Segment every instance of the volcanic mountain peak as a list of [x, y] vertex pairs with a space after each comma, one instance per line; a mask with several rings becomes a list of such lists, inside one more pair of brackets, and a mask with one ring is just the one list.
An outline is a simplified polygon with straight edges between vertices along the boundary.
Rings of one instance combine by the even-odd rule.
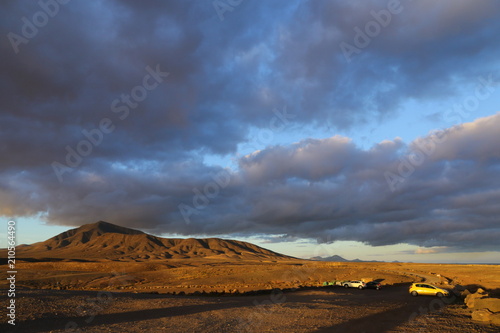
[[84, 225], [78, 228], [71, 229], [45, 241], [25, 246], [20, 249], [20, 255], [26, 258], [59, 258], [72, 259], [95, 258], [117, 260], [161, 259], [215, 258], [282, 260], [293, 258], [260, 247], [250, 243], [232, 240], [227, 240], [215, 238], [200, 239], [190, 238], [186, 239], [172, 238], [162, 238], [147, 234], [141, 231], [119, 226], [104, 221], [100, 221], [95, 223]]
[[129, 235], [144, 234], [144, 232], [137, 230], [124, 227], [103, 221], [99, 221], [91, 224], [87, 224], [75, 229], [76, 230], [84, 232], [89, 231], [94, 231], [101, 234], [108, 233], [114, 233], [125, 234]]
[[49, 250], [53, 248], [60, 248], [72, 245], [83, 244], [95, 239], [100, 236], [107, 234], [113, 234], [134, 235], [145, 234], [141, 231], [127, 228], [102, 221], [98, 221], [98, 222], [81, 226], [77, 228], [71, 229], [56, 236], [42, 243], [51, 243], [46, 246]]

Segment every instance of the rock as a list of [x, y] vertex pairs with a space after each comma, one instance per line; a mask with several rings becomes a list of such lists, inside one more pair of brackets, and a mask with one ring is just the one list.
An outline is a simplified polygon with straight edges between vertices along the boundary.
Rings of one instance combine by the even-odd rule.
[[490, 319], [492, 324], [500, 326], [500, 311], [499, 313], [495, 313], [491, 314]]
[[480, 309], [482, 310], [477, 310], [472, 313], [472, 320], [481, 322], [485, 323], [490, 322], [491, 318], [492, 312], [487, 309]]
[[464, 289], [466, 290], [461, 291], [460, 295], [464, 298], [471, 294], [471, 293], [468, 289]]
[[464, 303], [466, 304], [468, 308], [473, 308], [474, 306], [475, 300], [480, 297], [481, 297], [481, 295], [475, 294], [468, 294], [465, 298]]
[[496, 298], [479, 298], [475, 300], [474, 304], [474, 308], [479, 310], [480, 309], [487, 309], [491, 311], [492, 312], [500, 312], [500, 299]]
[[484, 289], [480, 288], [478, 288], [476, 292], [477, 294], [488, 295], [488, 294]]
[[475, 308], [475, 304], [477, 300], [482, 298], [486, 296], [485, 295], [476, 293], [472, 294], [470, 294], [466, 296], [464, 301], [468, 308]]

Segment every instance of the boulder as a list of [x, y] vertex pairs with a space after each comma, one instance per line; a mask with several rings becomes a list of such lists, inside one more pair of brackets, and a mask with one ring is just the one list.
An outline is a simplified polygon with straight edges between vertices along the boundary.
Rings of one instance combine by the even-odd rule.
[[476, 293], [472, 294], [470, 294], [466, 296], [464, 301], [468, 308], [473, 308], [475, 307], [475, 303], [477, 299], [479, 299], [483, 297], [483, 295]]
[[465, 298], [466, 297], [472, 293], [467, 289], [464, 290], [460, 292], [461, 297]]
[[490, 322], [491, 318], [492, 312], [487, 309], [481, 309], [472, 312], [472, 320], [480, 322], [486, 323]]
[[474, 309], [487, 309], [491, 311], [492, 312], [500, 312], [500, 299], [498, 298], [479, 298], [475, 300], [474, 305]]
[[476, 294], [487, 295], [489, 294], [483, 289], [482, 288], [478, 288], [476, 292]]
[[496, 313], [494, 313], [490, 315], [490, 319], [492, 324], [500, 326], [500, 312]]

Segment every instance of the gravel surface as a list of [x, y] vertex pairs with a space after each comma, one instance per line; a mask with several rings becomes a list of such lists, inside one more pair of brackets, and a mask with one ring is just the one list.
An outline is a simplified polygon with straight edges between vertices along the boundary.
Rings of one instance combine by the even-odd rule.
[[[379, 291], [336, 288], [322, 288], [287, 292], [277, 291], [259, 295], [237, 296], [179, 296], [101, 291], [37, 290], [19, 290], [16, 300], [17, 307], [16, 328], [4, 323], [0, 324], [0, 331], [5, 332], [178, 332], [448, 332], [452, 331], [467, 332], [499, 332], [496, 328], [471, 322], [467, 312], [462, 305], [449, 299], [444, 301], [434, 297], [412, 297], [407, 293], [408, 286], [392, 286]], [[6, 303], [2, 299], [2, 308]]]

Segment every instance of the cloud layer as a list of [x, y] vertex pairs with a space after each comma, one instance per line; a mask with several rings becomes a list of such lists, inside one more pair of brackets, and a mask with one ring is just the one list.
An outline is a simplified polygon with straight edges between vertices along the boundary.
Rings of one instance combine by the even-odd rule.
[[[484, 118], [406, 143], [398, 139], [383, 141], [368, 149], [361, 149], [349, 138], [338, 136], [322, 139], [307, 138], [291, 145], [272, 145], [236, 160], [238, 168], [230, 170], [204, 163], [205, 154], [235, 155], [239, 146], [251, 139], [252, 129], [268, 128], [274, 108], [286, 105], [296, 127], [304, 126], [354, 130], [365, 123], [383, 122], [399, 112], [401, 104], [412, 100], [433, 101], [459, 94], [459, 83], [476, 81], [479, 76], [498, 78], [500, 4], [496, 1], [483, 1], [480, 6], [469, 1], [403, 1], [391, 12], [386, 1], [314, 1], [242, 2], [221, 13], [210, 1], [151, 1], [63, 2], [44, 0], [39, 2], [5, 1], [0, 4], [1, 93], [0, 126], [0, 214], [11, 216], [43, 215], [50, 223], [76, 225], [102, 219], [119, 224], [185, 234], [264, 233], [316, 238], [322, 241], [349, 239], [379, 245], [404, 242], [425, 246], [493, 249], [500, 234], [498, 224], [500, 115]], [[387, 12], [392, 13], [365, 47], [356, 44], [357, 27], [363, 31]], [[344, 42], [360, 49], [347, 58], [340, 46]]]
[[500, 151], [497, 143], [500, 138], [500, 113], [477, 121], [446, 129], [418, 139], [406, 146], [398, 139], [382, 142], [368, 150], [358, 149], [348, 138], [336, 137], [320, 140], [305, 140], [288, 147], [273, 147], [240, 159], [242, 177], [247, 183], [259, 184], [247, 202], [257, 202], [252, 211], [252, 218], [255, 223], [269, 226], [271, 232], [283, 222], [283, 228], [277, 232], [312, 237], [327, 241], [336, 240], [359, 240], [374, 245], [395, 244], [405, 242], [426, 246], [456, 246], [460, 248], [495, 248], [495, 238], [499, 236], [498, 214], [499, 186]]

